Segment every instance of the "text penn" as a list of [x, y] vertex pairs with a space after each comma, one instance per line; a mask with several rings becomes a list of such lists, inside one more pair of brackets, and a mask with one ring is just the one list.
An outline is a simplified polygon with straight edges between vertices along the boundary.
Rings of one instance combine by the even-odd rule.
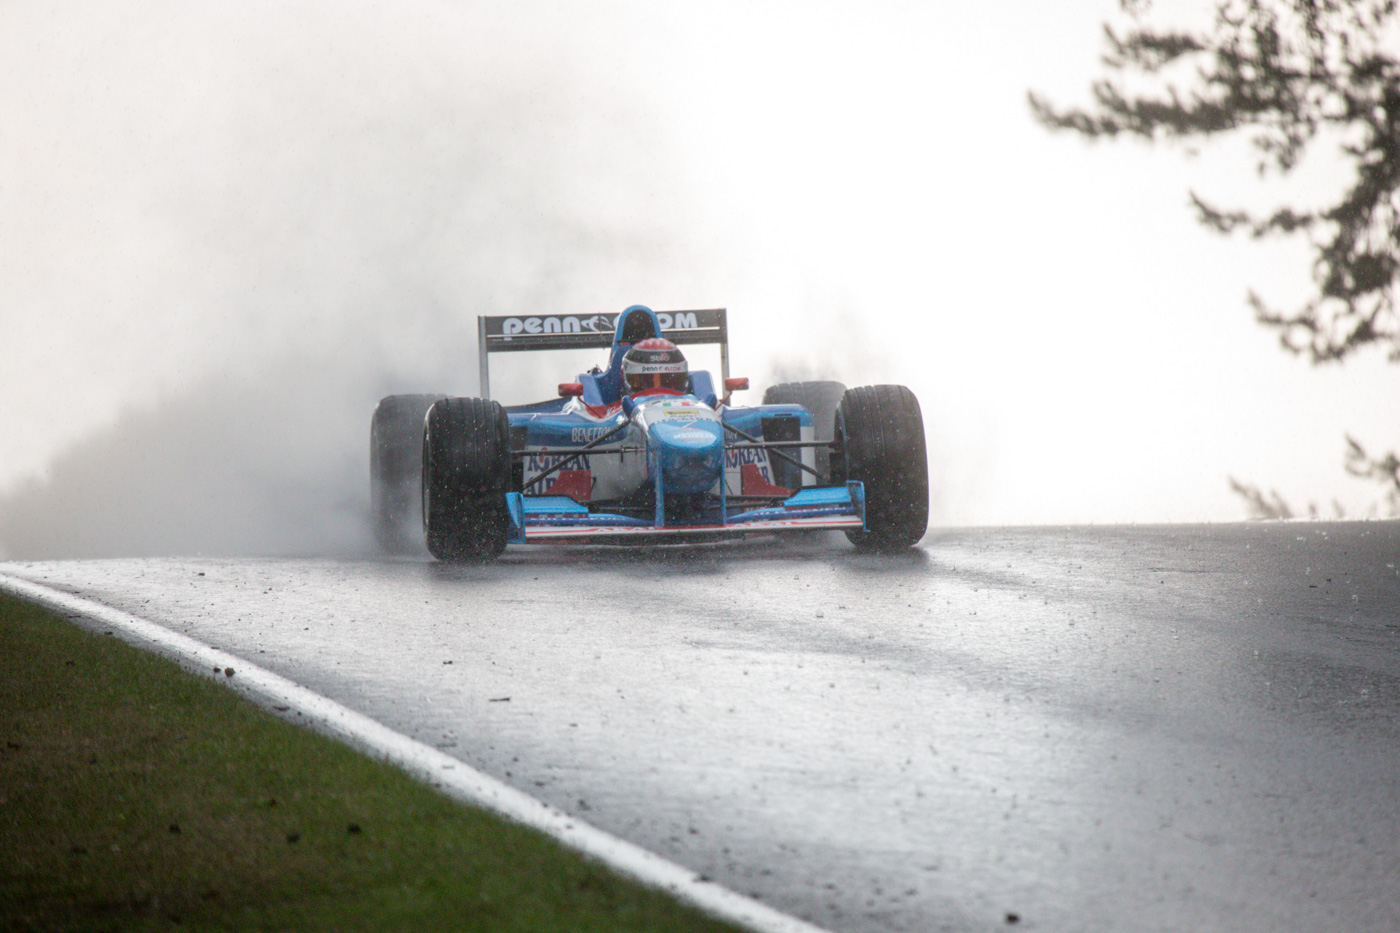
[[[508, 317], [502, 323], [502, 332], [505, 337], [523, 334], [567, 334], [608, 332], [614, 326], [607, 316], [596, 315], [591, 317], [564, 316], [530, 317]], [[682, 312], [674, 314], [658, 313], [657, 318], [663, 330], [676, 330], [697, 329], [699, 324], [695, 313]]]

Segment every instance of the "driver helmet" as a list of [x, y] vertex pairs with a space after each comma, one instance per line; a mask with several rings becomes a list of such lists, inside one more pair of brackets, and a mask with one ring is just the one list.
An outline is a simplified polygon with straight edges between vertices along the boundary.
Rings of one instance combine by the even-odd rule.
[[688, 366], [683, 355], [677, 346], [669, 340], [662, 338], [648, 338], [640, 341], [627, 350], [622, 359], [622, 376], [630, 393], [659, 389], [680, 393], [688, 392], [689, 384]]

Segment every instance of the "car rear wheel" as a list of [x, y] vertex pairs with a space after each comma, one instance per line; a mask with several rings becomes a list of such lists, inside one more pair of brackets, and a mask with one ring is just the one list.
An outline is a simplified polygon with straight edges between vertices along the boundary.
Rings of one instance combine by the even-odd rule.
[[372, 514], [375, 540], [383, 550], [390, 553], [422, 552], [423, 524], [421, 509], [421, 484], [424, 419], [428, 410], [441, 395], [414, 394], [387, 396], [380, 401], [372, 417], [370, 444], [370, 477]]
[[[836, 412], [846, 388], [845, 384], [835, 381], [806, 381], [780, 384], [769, 387], [764, 393], [762, 404], [796, 404], [805, 407], [813, 418], [815, 441], [829, 443], [834, 439], [834, 425]], [[815, 451], [814, 469], [825, 476], [830, 466], [830, 450], [825, 447], [817, 447]]]
[[428, 412], [423, 440], [422, 499], [426, 542], [431, 555], [441, 560], [492, 560], [505, 549], [509, 523], [506, 495], [510, 488], [511, 456], [508, 419], [504, 408], [496, 401], [474, 398], [448, 398], [437, 401]]
[[882, 385], [847, 389], [842, 398], [835, 417], [836, 442], [833, 451], [833, 481], [859, 480], [864, 484], [866, 503], [866, 529], [846, 532], [848, 537], [860, 550], [893, 551], [911, 547], [921, 539], [928, 527], [928, 470], [925, 438], [920, 407], [913, 393], [904, 386]]

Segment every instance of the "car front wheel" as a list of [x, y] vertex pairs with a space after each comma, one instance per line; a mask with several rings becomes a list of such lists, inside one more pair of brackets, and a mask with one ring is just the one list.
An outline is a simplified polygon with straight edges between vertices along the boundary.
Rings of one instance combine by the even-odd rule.
[[427, 414], [423, 439], [422, 495], [425, 538], [430, 553], [440, 560], [492, 560], [505, 549], [509, 523], [506, 495], [510, 488], [511, 460], [508, 419], [504, 408], [493, 400], [474, 398], [446, 398], [435, 402]]
[[920, 407], [913, 393], [905, 386], [879, 385], [846, 390], [836, 412], [832, 469], [833, 481], [859, 480], [864, 484], [866, 504], [866, 529], [846, 532], [851, 541], [861, 550], [890, 551], [905, 549], [917, 543], [927, 530], [929, 501], [926, 444]]

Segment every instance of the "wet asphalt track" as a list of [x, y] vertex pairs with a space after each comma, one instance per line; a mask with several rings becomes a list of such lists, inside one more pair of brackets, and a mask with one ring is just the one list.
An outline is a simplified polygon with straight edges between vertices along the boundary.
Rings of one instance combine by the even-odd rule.
[[90, 596], [253, 660], [615, 833], [784, 910], [835, 930], [1074, 930], [1397, 931], [1400, 916], [1400, 522], [1145, 528], [981, 529], [931, 533], [922, 550], [888, 559], [858, 555], [840, 539], [643, 551], [525, 549], [487, 567], [362, 560], [137, 560], [0, 565], [4, 571]]

